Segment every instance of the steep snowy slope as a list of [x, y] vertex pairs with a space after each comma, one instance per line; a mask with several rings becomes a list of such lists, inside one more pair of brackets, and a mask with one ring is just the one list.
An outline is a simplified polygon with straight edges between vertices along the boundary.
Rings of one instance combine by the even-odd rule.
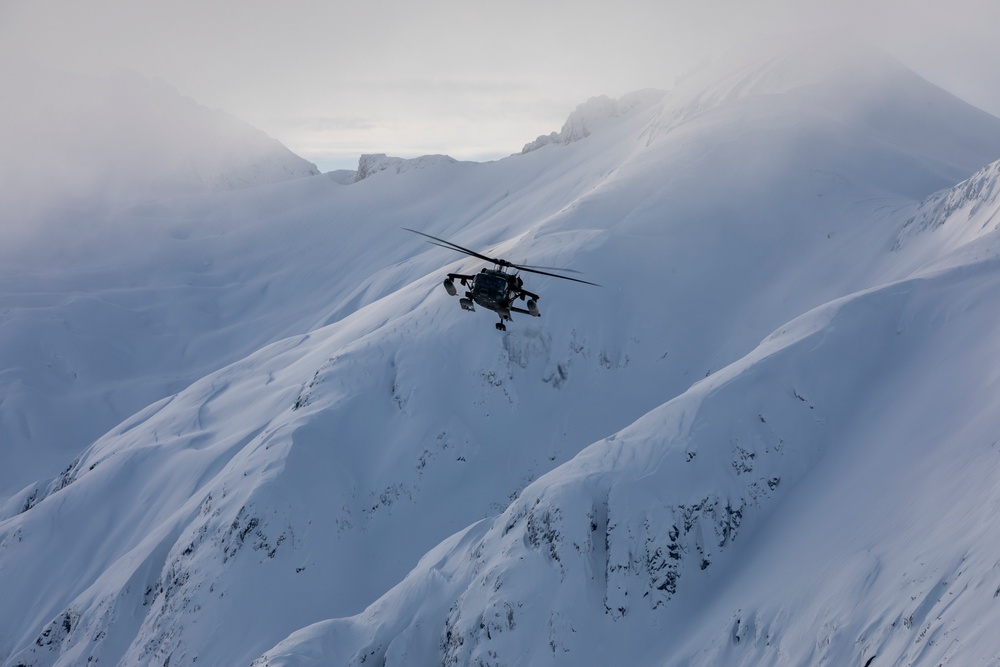
[[[590, 135], [483, 166], [439, 161], [422, 169], [379, 172], [348, 186], [324, 178], [112, 211], [106, 228], [126, 235], [83, 238], [81, 257], [130, 257], [126, 267], [74, 260], [63, 274], [36, 276], [17, 318], [58, 282], [85, 276], [94, 282], [69, 302], [110, 303], [149, 319], [117, 328], [121, 346], [137, 345], [150, 323], [168, 323], [163, 366], [144, 350], [132, 370], [86, 386], [103, 397], [125, 379], [150, 392], [165, 387], [176, 362], [180, 381], [215, 361], [232, 364], [145, 408], [102, 437], [59, 477], [25, 487], [5, 504], [0, 529], [0, 589], [10, 592], [0, 610], [2, 664], [71, 665], [94, 659], [117, 664], [246, 664], [295, 631], [323, 620], [268, 654], [276, 664], [312, 654], [323, 663], [380, 653], [400, 662], [491, 660], [515, 663], [528, 647], [539, 662], [597, 649], [583, 635], [611, 628], [606, 651], [624, 646], [639, 663], [663, 660], [673, 643], [650, 641], [649, 629], [685, 619], [706, 638], [687, 654], [735, 632], [729, 598], [711, 594], [714, 582], [739, 575], [737, 544], [785, 544], [786, 534], [764, 542], [771, 520], [861, 422], [861, 407], [897, 388], [903, 400], [920, 398], [912, 363], [949, 333], [939, 322], [969, 323], [979, 310], [953, 297], [971, 283], [992, 288], [988, 262], [917, 280], [907, 247], [891, 251], [920, 199], [971, 174], [1000, 153], [1000, 124], [869, 53], [863, 67], [702, 104], [678, 90], [651, 106], [588, 125]], [[520, 318], [501, 336], [487, 313], [465, 314], [438, 286], [443, 271], [479, 265], [400, 232], [407, 225], [512, 259], [582, 269], [602, 290], [539, 277], [529, 284], [543, 295], [541, 320]], [[871, 75], [926, 103], [902, 109], [899, 127], [870, 122], [885, 102], [868, 83]], [[882, 359], [900, 325], [912, 311], [916, 324], [903, 349]], [[757, 349], [760, 339], [806, 311], [854, 293], [798, 320]], [[26, 244], [24, 257], [52, 257], [50, 247]]]
[[996, 389], [1000, 299], [1000, 233], [994, 229], [1000, 207], [998, 162], [959, 185], [930, 197], [902, 227], [905, 238], [918, 220], [924, 246], [895, 249], [900, 264], [930, 263], [905, 279], [834, 301], [780, 328], [753, 352], [536, 481], [499, 517], [472, 526], [429, 553], [399, 586], [357, 617], [320, 623], [296, 633], [261, 659], [259, 665], [377, 664], [660, 664], [699, 665], [820, 664], [988, 664], [1000, 657], [994, 632], [1000, 576], [996, 561], [1000, 414]]
[[474, 525], [430, 552], [402, 583], [359, 616], [314, 625], [291, 636], [256, 665], [446, 664], [530, 665], [676, 664], [680, 665], [863, 664], [988, 664], [1000, 657], [995, 638], [997, 573], [996, 473], [1000, 457], [996, 362], [1000, 327], [1000, 238], [995, 233], [977, 244], [978, 260], [964, 253], [947, 268], [838, 300], [784, 326], [748, 355], [531, 484], [501, 516]]

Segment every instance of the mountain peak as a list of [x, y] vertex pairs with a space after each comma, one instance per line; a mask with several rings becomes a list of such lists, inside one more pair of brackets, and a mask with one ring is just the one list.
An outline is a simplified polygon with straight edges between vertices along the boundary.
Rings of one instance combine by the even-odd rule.
[[954, 187], [937, 192], [923, 201], [904, 226], [894, 247], [896, 251], [921, 236], [941, 230], [935, 239], [926, 242], [939, 252], [944, 247], [954, 247], [1000, 228], [1000, 160], [986, 166]]
[[548, 135], [542, 135], [524, 146], [521, 153], [527, 153], [552, 143], [566, 144], [588, 137], [595, 128], [604, 121], [647, 108], [663, 99], [664, 92], [654, 89], [643, 89], [628, 94], [618, 99], [612, 99], [605, 95], [595, 96], [580, 104], [570, 115], [559, 132], [553, 132]]
[[867, 83], [910, 73], [906, 67], [886, 53], [857, 37], [821, 31], [781, 35], [766, 41], [755, 41], [729, 51], [721, 58], [684, 78], [671, 93], [676, 98], [698, 98], [704, 106], [747, 97], [778, 94], [805, 87], [834, 82], [847, 83], [856, 88]]
[[361, 181], [377, 173], [386, 171], [398, 174], [415, 169], [420, 169], [443, 164], [452, 164], [458, 161], [447, 155], [428, 155], [412, 158], [393, 157], [383, 153], [376, 154], [362, 154], [359, 159], [359, 165], [354, 178], [355, 182]]

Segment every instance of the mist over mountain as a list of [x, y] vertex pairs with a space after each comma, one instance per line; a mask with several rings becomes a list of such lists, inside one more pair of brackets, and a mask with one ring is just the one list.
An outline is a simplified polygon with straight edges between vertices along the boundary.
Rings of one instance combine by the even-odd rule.
[[[491, 164], [365, 155], [354, 180], [324, 175], [79, 206], [46, 216], [43, 226], [74, 239], [70, 247], [30, 233], [11, 236], [0, 263], [0, 383], [5, 495], [0, 514], [0, 665], [350, 664], [537, 665], [973, 664], [996, 660], [998, 426], [995, 361], [1000, 321], [1000, 122], [929, 84], [886, 56], [856, 44], [811, 43], [722, 61], [668, 91], [586, 101], [559, 131]], [[425, 243], [405, 226], [516, 262], [573, 268], [600, 288], [525, 273], [542, 318], [516, 316], [500, 334], [490, 312], [466, 313], [439, 285], [446, 272], [479, 270], [481, 261]]]
[[320, 173], [314, 165], [293, 154], [279, 142], [231, 115], [201, 106], [158, 79], [151, 79], [123, 69], [108, 77], [89, 77], [56, 71], [9, 58], [1, 58], [0, 73], [6, 88], [0, 139], [5, 150], [2, 162], [5, 206], [16, 212], [22, 207], [38, 208], [41, 200], [51, 205], [67, 200], [69, 204], [90, 203], [97, 199], [181, 194], [252, 187]]

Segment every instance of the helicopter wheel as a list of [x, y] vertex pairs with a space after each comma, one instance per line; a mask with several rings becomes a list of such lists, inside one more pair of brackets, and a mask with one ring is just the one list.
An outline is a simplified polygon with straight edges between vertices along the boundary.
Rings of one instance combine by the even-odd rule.
[[495, 324], [497, 330], [500, 331], [506, 331], [506, 326], [502, 323], [504, 322], [499, 322]]

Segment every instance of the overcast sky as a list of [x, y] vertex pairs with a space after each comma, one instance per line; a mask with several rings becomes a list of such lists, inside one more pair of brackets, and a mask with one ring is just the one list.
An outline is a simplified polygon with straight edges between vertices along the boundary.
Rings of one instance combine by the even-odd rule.
[[616, 96], [644, 87], [669, 89], [677, 76], [734, 45], [760, 35], [817, 25], [846, 27], [900, 59], [923, 76], [997, 116], [1000, 109], [1000, 0], [827, 0], [429, 0], [291, 0], [286, 2], [251, 0], [0, 0], [0, 51], [55, 68], [101, 75], [122, 67], [162, 79], [202, 104], [227, 111], [262, 129], [323, 169], [355, 168], [360, 153], [381, 152], [407, 157], [438, 152], [473, 160], [495, 159], [520, 150], [524, 143], [558, 128], [577, 104], [596, 94]]

